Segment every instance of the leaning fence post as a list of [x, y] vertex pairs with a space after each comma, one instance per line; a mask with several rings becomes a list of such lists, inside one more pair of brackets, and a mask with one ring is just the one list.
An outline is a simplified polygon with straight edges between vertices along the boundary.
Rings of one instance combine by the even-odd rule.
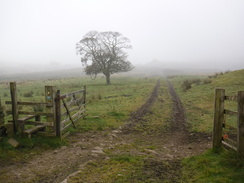
[[61, 137], [62, 133], [61, 135], [61, 108], [60, 95], [61, 97], [60, 92], [60, 90], [57, 90], [55, 101], [56, 109], [56, 121], [55, 125], [56, 135], [57, 137]]
[[213, 135], [213, 149], [215, 149], [215, 150], [220, 148], [222, 144], [222, 131], [224, 119], [224, 106], [225, 90], [223, 89], [216, 89], [215, 92], [215, 101], [214, 118]]
[[18, 131], [18, 122], [17, 124], [18, 116], [18, 108], [17, 95], [17, 91], [16, 82], [10, 82], [10, 91], [11, 95], [12, 109], [13, 122], [14, 126], [14, 133], [17, 133]]
[[[46, 111], [47, 113], [51, 113], [52, 115], [50, 116], [49, 114], [47, 117], [47, 121], [49, 122], [53, 122], [54, 126], [55, 125], [56, 119], [55, 104], [55, 89], [54, 91], [55, 87], [53, 86], [45, 86], [45, 100], [47, 104], [46, 105]], [[55, 131], [55, 129], [53, 129], [51, 130]], [[53, 127], [55, 128], [55, 126]]]
[[238, 155], [244, 156], [244, 91], [239, 91], [238, 94], [238, 124], [237, 141], [237, 151]]

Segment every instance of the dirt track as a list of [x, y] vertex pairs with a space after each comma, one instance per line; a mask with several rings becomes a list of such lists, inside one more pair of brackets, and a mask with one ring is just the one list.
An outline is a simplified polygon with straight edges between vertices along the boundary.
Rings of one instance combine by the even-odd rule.
[[188, 131], [184, 109], [181, 102], [174, 89], [170, 82], [168, 82], [168, 86], [172, 99], [173, 103], [174, 103], [172, 112], [170, 129], [169, 131], [172, 135], [167, 141], [166, 145], [169, 144], [173, 144], [172, 152], [176, 152], [174, 154], [175, 157], [180, 158], [186, 157], [194, 155], [199, 154], [205, 150], [210, 147], [210, 138], [209, 134], [195, 133], [191, 133]]
[[[0, 175], [1, 181], [6, 182], [27, 182], [54, 182], [66, 182], [66, 177], [77, 170], [91, 160], [101, 159], [106, 158], [103, 149], [114, 146], [121, 143], [129, 143], [137, 138], [141, 138], [141, 135], [132, 131], [128, 131], [128, 129], [133, 129], [134, 124], [138, 122], [143, 122], [143, 116], [150, 112], [150, 109], [157, 97], [160, 86], [160, 82], [157, 82], [151, 96], [146, 103], [139, 108], [136, 112], [131, 115], [130, 122], [126, 125], [116, 130], [108, 132], [96, 132], [80, 134], [76, 134], [69, 138], [70, 145], [56, 150], [50, 150], [35, 158], [19, 164], [11, 165], [1, 168]], [[206, 135], [189, 133], [186, 126], [186, 122], [184, 110], [180, 100], [176, 94], [172, 85], [168, 82], [169, 90], [174, 104], [173, 106], [171, 120], [171, 126], [158, 137], [147, 137], [147, 142], [156, 144], [157, 146], [156, 159], [147, 160], [145, 167], [146, 170], [156, 173], [161, 178], [176, 183], [180, 174], [180, 161], [182, 158], [198, 154], [210, 147], [210, 138]], [[169, 162], [169, 166], [165, 166], [161, 161], [165, 161]]]

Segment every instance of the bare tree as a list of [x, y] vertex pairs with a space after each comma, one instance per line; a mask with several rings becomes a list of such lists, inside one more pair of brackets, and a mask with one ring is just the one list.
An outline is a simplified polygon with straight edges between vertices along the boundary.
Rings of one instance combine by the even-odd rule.
[[104, 32], [90, 31], [76, 45], [76, 50], [81, 56], [81, 62], [86, 65], [85, 72], [87, 74], [96, 76], [99, 73], [103, 73], [106, 77], [106, 81], [108, 85], [111, 84], [110, 79], [110, 75], [114, 73], [125, 72], [132, 70], [133, 68], [132, 64], [127, 60], [127, 54], [123, 51], [126, 49], [131, 49], [130, 40], [127, 38], [122, 36], [122, 34], [118, 32]]

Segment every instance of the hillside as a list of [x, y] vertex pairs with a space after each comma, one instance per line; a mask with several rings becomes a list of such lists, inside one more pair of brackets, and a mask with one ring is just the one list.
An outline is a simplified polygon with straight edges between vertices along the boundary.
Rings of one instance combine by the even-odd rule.
[[231, 90], [244, 90], [244, 69], [240, 70], [238, 70], [226, 73], [227, 74], [219, 75], [216, 79], [215, 78], [211, 84], [212, 86], [216, 87], [220, 87], [225, 88]]
[[[226, 95], [236, 95], [238, 91], [244, 91], [244, 70], [238, 70], [234, 71], [225, 73], [219, 73], [212, 76], [176, 76], [170, 79], [176, 88], [177, 92], [181, 99], [187, 114], [188, 122], [191, 127], [192, 131], [205, 131], [212, 132], [214, 103], [215, 88], [224, 88], [226, 91]], [[189, 89], [184, 92], [183, 86], [184, 80], [192, 83]]]

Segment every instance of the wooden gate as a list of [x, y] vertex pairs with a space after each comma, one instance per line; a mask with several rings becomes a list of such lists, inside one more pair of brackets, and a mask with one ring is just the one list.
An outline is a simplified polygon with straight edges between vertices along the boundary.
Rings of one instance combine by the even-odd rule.
[[66, 135], [69, 133], [63, 134], [67, 131], [68, 127], [72, 125], [76, 128], [75, 122], [82, 117], [84, 117], [85, 110], [86, 96], [86, 87], [82, 90], [73, 92], [66, 94], [61, 95], [60, 90], [56, 90], [56, 87], [52, 86], [45, 86], [45, 102], [33, 102], [19, 101], [17, 95], [17, 89], [16, 82], [11, 82], [10, 85], [11, 101], [5, 101], [5, 105], [11, 105], [6, 109], [6, 114], [12, 116], [12, 118], [8, 117], [8, 123], [4, 125], [3, 113], [3, 108], [0, 100], [0, 127], [4, 126], [7, 130], [8, 136], [12, 136], [14, 134], [19, 133], [22, 135], [26, 135], [30, 138], [32, 133], [39, 133], [40, 135], [51, 136], [56, 136], [61, 137]]
[[[216, 89], [215, 94], [215, 105], [214, 118], [213, 139], [213, 148], [216, 149], [220, 148], [223, 145], [229, 148], [233, 149], [237, 151], [238, 155], [244, 155], [244, 91], [239, 91], [237, 96], [226, 96], [225, 94], [225, 90], [223, 89]], [[224, 105], [226, 100], [233, 101], [234, 101], [238, 104], [236, 104], [237, 111], [233, 111], [228, 109], [225, 109], [225, 105]], [[231, 126], [226, 124], [227, 123], [225, 119], [227, 115], [236, 116], [237, 125], [235, 125], [236, 127]], [[229, 130], [224, 134], [223, 132], [228, 126]], [[231, 139], [231, 136], [235, 137], [235, 139]], [[235, 131], [235, 134], [232, 133]], [[231, 130], [232, 132], [231, 134], [230, 132]], [[230, 134], [228, 134], [229, 131]]]
[[75, 122], [82, 117], [84, 117], [85, 110], [86, 110], [85, 106], [86, 102], [86, 86], [84, 86], [84, 89], [66, 94], [61, 95], [60, 89], [59, 91], [58, 89], [55, 100], [56, 112], [56, 136], [62, 137], [68, 135], [69, 133], [70, 132], [66, 130], [71, 126], [72, 126], [76, 129], [76, 125]]

